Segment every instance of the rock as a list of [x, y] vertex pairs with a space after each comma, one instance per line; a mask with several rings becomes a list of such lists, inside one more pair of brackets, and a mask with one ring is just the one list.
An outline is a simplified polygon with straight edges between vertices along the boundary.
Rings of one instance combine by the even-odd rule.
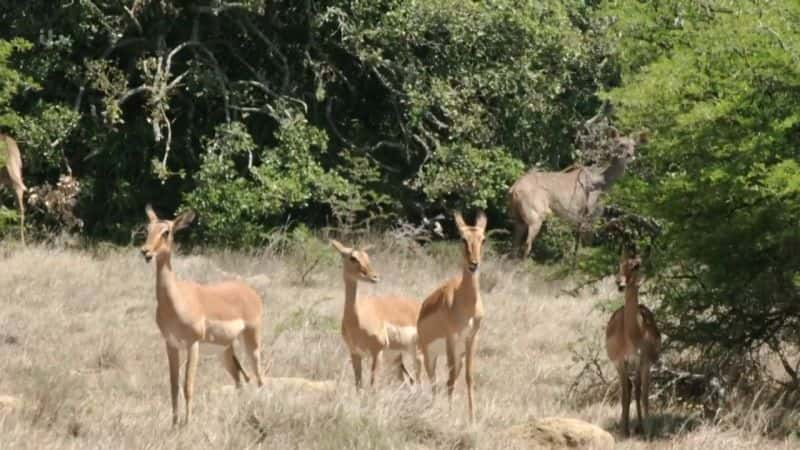
[[21, 399], [6, 395], [0, 395], [0, 411], [5, 411], [3, 410], [9, 411], [15, 409], [15, 407], [19, 405]]
[[269, 286], [271, 282], [270, 278], [266, 275], [262, 274], [257, 274], [259, 275], [254, 275], [246, 278], [245, 281], [249, 284], [256, 286]]
[[615, 442], [613, 436], [608, 432], [597, 426], [577, 419], [556, 417], [536, 420], [509, 428], [506, 432], [513, 437], [530, 441], [540, 446], [551, 448], [572, 448], [613, 449]]

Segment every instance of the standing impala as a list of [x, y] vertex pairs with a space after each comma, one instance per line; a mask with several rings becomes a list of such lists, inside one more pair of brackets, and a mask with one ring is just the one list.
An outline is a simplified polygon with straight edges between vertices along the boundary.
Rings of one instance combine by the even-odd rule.
[[421, 363], [417, 348], [417, 333], [416, 324], [420, 309], [420, 303], [414, 300], [396, 297], [380, 298], [357, 298], [357, 282], [362, 281], [376, 283], [380, 276], [372, 269], [366, 249], [357, 250], [347, 247], [335, 240], [330, 240], [331, 244], [342, 256], [345, 291], [345, 302], [342, 320], [342, 336], [350, 354], [357, 388], [361, 388], [362, 370], [362, 356], [367, 355], [372, 357], [371, 384], [375, 384], [379, 363], [384, 351], [399, 352], [396, 359], [399, 377], [403, 379], [402, 353], [407, 353], [415, 363], [415, 380], [420, 379]]
[[225, 346], [224, 359], [225, 368], [233, 378], [237, 387], [241, 386], [239, 374], [241, 372], [246, 382], [250, 379], [239, 363], [233, 351], [233, 342], [241, 336], [248, 357], [259, 386], [263, 386], [260, 363], [262, 300], [254, 290], [240, 281], [227, 281], [211, 284], [200, 284], [178, 279], [171, 268], [171, 253], [174, 233], [188, 226], [195, 219], [195, 213], [191, 210], [181, 214], [172, 221], [159, 219], [149, 204], [145, 209], [149, 222], [147, 229], [147, 241], [141, 248], [141, 252], [148, 263], [154, 256], [156, 260], [156, 296], [157, 300], [156, 321], [166, 344], [169, 367], [173, 421], [173, 426], [178, 423], [178, 402], [180, 350], [185, 349], [188, 353], [185, 370], [184, 396], [186, 404], [185, 423], [189, 422], [195, 375], [198, 361], [199, 343], [204, 342]]
[[661, 345], [661, 337], [652, 312], [645, 306], [638, 303], [640, 258], [634, 254], [630, 256], [624, 249], [620, 259], [617, 281], [619, 288], [624, 291], [625, 304], [613, 313], [607, 325], [606, 334], [606, 347], [608, 356], [617, 369], [621, 384], [622, 424], [624, 434], [629, 436], [629, 411], [631, 396], [631, 383], [629, 377], [632, 373], [634, 380], [634, 390], [639, 427], [644, 428], [643, 420], [649, 417], [649, 402], [650, 368], [658, 359]]
[[461, 359], [465, 357], [466, 367], [465, 379], [467, 388], [470, 421], [474, 421], [473, 390], [472, 380], [473, 362], [478, 333], [484, 313], [479, 287], [479, 269], [487, 219], [483, 212], [479, 213], [475, 226], [467, 226], [460, 213], [456, 212], [454, 216], [463, 242], [463, 272], [443, 283], [423, 302], [418, 322], [419, 344], [423, 354], [426, 371], [435, 389], [435, 374], [437, 355], [443, 346], [446, 353], [449, 373], [447, 384], [448, 396], [451, 400], [455, 382], [461, 371]]

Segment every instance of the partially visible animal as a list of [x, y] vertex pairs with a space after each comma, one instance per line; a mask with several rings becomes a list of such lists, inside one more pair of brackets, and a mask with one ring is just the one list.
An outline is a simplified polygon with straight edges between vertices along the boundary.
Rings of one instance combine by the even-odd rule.
[[649, 414], [650, 367], [658, 361], [661, 349], [661, 336], [653, 314], [646, 306], [639, 304], [638, 297], [640, 280], [641, 260], [635, 253], [630, 254], [623, 248], [620, 259], [617, 280], [618, 288], [624, 291], [624, 305], [613, 313], [606, 327], [606, 348], [608, 356], [617, 370], [621, 386], [622, 426], [625, 435], [629, 435], [629, 411], [631, 396], [631, 375], [633, 379], [633, 387], [639, 426], [647, 435], [650, 431], [644, 428]]
[[189, 422], [198, 359], [200, 342], [224, 346], [224, 367], [235, 381], [237, 388], [241, 386], [240, 373], [249, 382], [249, 377], [234, 354], [233, 344], [237, 339], [241, 339], [259, 387], [263, 386], [264, 382], [260, 368], [262, 309], [262, 299], [252, 288], [237, 279], [210, 284], [202, 284], [178, 279], [171, 267], [171, 255], [174, 233], [188, 226], [195, 219], [195, 213], [190, 210], [179, 215], [173, 220], [159, 219], [149, 204], [145, 209], [149, 222], [147, 226], [147, 240], [140, 250], [147, 263], [154, 258], [156, 263], [156, 322], [165, 342], [168, 359], [173, 418], [173, 426], [178, 424], [178, 403], [180, 352], [184, 348], [187, 353], [184, 390], [185, 404], [185, 423]]
[[375, 385], [381, 359], [386, 352], [396, 361], [398, 378], [402, 381], [407, 373], [403, 364], [402, 355], [407, 354], [415, 365], [415, 374], [411, 381], [419, 380], [422, 362], [417, 347], [418, 338], [416, 324], [420, 309], [420, 303], [412, 299], [391, 296], [382, 298], [365, 297], [357, 298], [357, 285], [359, 281], [374, 283], [379, 282], [379, 275], [372, 267], [365, 247], [359, 250], [344, 245], [338, 241], [330, 240], [331, 244], [342, 257], [345, 298], [341, 329], [343, 339], [350, 355], [355, 377], [356, 388], [360, 390], [362, 383], [362, 357], [367, 356], [372, 358], [371, 375], [371, 385]]
[[[615, 145], [614, 155], [607, 166], [574, 166], [559, 172], [547, 172], [534, 169], [526, 173], [513, 184], [508, 192], [508, 206], [509, 218], [513, 225], [513, 253], [526, 259], [530, 254], [533, 243], [545, 220], [553, 213], [560, 217], [578, 225], [590, 220], [599, 213], [599, 196], [609, 189], [615, 181], [623, 175], [628, 164], [635, 159], [635, 148], [646, 141], [647, 135], [643, 132], [629, 136], [620, 136], [616, 128], [610, 127], [607, 136]], [[525, 237], [524, 248], [522, 244], [523, 235]]]
[[23, 181], [22, 174], [22, 162], [19, 148], [17, 142], [10, 136], [0, 133], [0, 152], [2, 152], [2, 157], [0, 160], [5, 159], [5, 167], [0, 167], [0, 185], [5, 185], [12, 189], [16, 197], [20, 219], [20, 238], [23, 245], [25, 244], [25, 214], [24, 193], [27, 189]]
[[465, 362], [465, 379], [467, 388], [469, 419], [474, 422], [473, 385], [473, 364], [477, 342], [477, 336], [484, 314], [484, 310], [479, 287], [479, 273], [487, 219], [483, 212], [479, 213], [474, 226], [468, 226], [460, 213], [456, 212], [454, 216], [463, 244], [462, 272], [444, 282], [424, 300], [417, 324], [419, 336], [419, 345], [422, 352], [427, 375], [433, 386], [434, 394], [436, 390], [436, 365], [438, 356], [444, 351], [447, 358], [448, 375], [447, 384], [448, 397], [451, 401], [454, 387], [462, 367], [462, 358]]

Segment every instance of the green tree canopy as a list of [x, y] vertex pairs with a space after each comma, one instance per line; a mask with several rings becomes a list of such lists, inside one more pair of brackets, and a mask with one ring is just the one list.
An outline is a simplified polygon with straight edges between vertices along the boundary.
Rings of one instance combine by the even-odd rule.
[[663, 220], [665, 226], [656, 263], [662, 272], [658, 285], [673, 340], [723, 351], [760, 348], [765, 343], [777, 351], [781, 342], [797, 339], [800, 316], [800, 164], [800, 117], [797, 106], [800, 100], [800, 5], [796, 2], [739, 2], [721, 1], [669, 1], [650, 4], [631, 2], [610, 5], [604, 13], [619, 15], [613, 33], [622, 37], [619, 43], [620, 59], [627, 77], [622, 86], [609, 92], [624, 126], [650, 128], [653, 136], [638, 168], [639, 177], [626, 179], [618, 199], [628, 207]]

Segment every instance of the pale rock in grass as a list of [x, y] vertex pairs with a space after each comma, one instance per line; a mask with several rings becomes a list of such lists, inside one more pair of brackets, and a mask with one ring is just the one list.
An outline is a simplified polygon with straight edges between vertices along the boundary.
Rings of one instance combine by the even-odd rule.
[[532, 444], [548, 448], [614, 449], [615, 442], [613, 437], [610, 433], [595, 425], [577, 419], [560, 417], [553, 417], [535, 420], [511, 427], [506, 431], [511, 437], [528, 441]]

